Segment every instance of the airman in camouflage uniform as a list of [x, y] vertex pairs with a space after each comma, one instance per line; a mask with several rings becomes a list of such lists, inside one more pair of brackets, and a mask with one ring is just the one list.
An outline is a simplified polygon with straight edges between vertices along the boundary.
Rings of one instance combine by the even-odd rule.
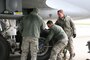
[[[57, 58], [58, 54], [62, 54], [61, 53], [65, 47], [66, 47], [68, 42], [68, 38], [66, 34], [63, 29], [59, 26], [58, 25], [54, 25], [52, 21], [48, 21], [47, 24], [47, 25], [50, 29], [49, 36], [48, 34], [47, 41], [49, 41], [53, 38], [56, 38], [54, 39], [58, 40], [53, 47], [51, 52], [50, 59], [48, 60], [57, 60]], [[60, 55], [60, 60], [62, 60], [62, 55]]]
[[45, 28], [45, 24], [41, 17], [38, 15], [38, 12], [36, 8], [34, 8], [32, 12], [28, 15], [23, 18], [22, 23], [21, 25], [23, 30], [22, 33], [23, 38], [21, 50], [22, 50], [21, 56], [21, 60], [27, 60], [27, 56], [29, 52], [30, 49], [31, 55], [31, 60], [37, 60], [38, 44], [38, 39], [40, 36], [40, 30]]
[[67, 35], [69, 40], [68, 43], [67, 47], [68, 45], [68, 51], [69, 49], [70, 56], [69, 60], [72, 60], [74, 55], [75, 55], [73, 44], [72, 35], [75, 39], [76, 35], [76, 31], [75, 26], [72, 20], [69, 16], [65, 16], [63, 10], [59, 10], [57, 11], [58, 17], [58, 18], [55, 24], [61, 26], [63, 28]]

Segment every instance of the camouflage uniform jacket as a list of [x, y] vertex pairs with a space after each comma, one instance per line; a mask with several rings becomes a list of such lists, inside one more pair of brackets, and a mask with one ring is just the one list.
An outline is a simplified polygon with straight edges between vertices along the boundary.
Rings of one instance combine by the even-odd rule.
[[53, 38], [55, 38], [59, 40], [66, 39], [64, 40], [68, 40], [67, 36], [63, 29], [61, 29], [63, 28], [57, 25], [53, 25], [50, 29], [49, 36], [48, 34], [47, 40], [49, 41]]
[[65, 16], [63, 19], [59, 18], [57, 20], [55, 24], [61, 26], [64, 30], [68, 36], [69, 37], [73, 35], [73, 34], [77, 34], [76, 33], [75, 29], [76, 31], [75, 26], [72, 20], [69, 16]]
[[22, 29], [22, 36], [26, 37], [29, 36], [39, 38], [40, 37], [40, 33], [41, 29], [45, 29], [45, 24], [41, 17], [36, 13], [32, 12], [32, 13], [24, 17], [21, 23]]

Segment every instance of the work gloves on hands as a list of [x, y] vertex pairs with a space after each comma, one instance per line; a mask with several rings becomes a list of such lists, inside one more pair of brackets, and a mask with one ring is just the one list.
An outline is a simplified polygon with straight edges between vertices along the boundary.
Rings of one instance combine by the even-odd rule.
[[48, 44], [50, 42], [47, 40], [46, 39], [45, 44]]
[[73, 38], [77, 37], [76, 36], [76, 34], [73, 34]]

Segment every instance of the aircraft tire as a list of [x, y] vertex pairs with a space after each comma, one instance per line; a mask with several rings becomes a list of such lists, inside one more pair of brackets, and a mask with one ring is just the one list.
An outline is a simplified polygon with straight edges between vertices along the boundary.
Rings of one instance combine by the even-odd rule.
[[6, 42], [6, 38], [5, 40], [1, 34], [0, 36], [0, 60], [8, 60], [9, 56], [9, 45], [7, 41]]

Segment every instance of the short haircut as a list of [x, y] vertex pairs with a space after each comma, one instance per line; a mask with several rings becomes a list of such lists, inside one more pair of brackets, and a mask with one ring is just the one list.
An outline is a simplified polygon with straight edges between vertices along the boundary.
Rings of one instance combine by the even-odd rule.
[[63, 13], [63, 12], [62, 8], [61, 10], [56, 11], [59, 13], [59, 12]]
[[53, 24], [53, 23], [50, 19], [49, 21], [48, 19], [47, 24]]
[[38, 8], [33, 8], [33, 12], [39, 13], [38, 12]]

